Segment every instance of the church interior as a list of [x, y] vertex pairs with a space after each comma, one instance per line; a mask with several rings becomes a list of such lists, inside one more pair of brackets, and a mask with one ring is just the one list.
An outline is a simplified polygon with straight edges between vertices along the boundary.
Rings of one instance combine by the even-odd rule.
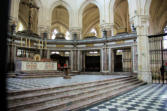
[[7, 109], [10, 111], [167, 111], [167, 0], [10, 0], [7, 39], [7, 71], [6, 75], [7, 103]]

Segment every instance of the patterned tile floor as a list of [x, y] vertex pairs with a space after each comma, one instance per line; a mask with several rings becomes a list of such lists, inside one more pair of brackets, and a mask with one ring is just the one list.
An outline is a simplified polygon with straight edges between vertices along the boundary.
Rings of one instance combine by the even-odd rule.
[[44, 88], [60, 86], [65, 85], [80, 83], [84, 82], [88, 82], [102, 80], [114, 78], [126, 77], [126, 75], [75, 75], [77, 76], [72, 76], [72, 78], [70, 79], [63, 79], [63, 77], [58, 77], [42, 78], [8, 78], [7, 81], [7, 89], [8, 91], [17, 90], [26, 90], [31, 89]]
[[129, 92], [117, 97], [113, 98], [110, 100], [94, 105], [84, 109], [83, 110], [83, 111], [87, 110], [85, 111], [167, 111], [167, 83], [166, 85], [158, 84], [149, 84], [137, 88]]

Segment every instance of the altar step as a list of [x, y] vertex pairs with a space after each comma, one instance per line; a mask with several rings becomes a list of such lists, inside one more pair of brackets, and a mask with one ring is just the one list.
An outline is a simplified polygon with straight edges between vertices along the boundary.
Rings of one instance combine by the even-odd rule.
[[114, 72], [110, 73], [106, 72], [108, 73], [100, 72], [81, 72], [78, 74], [84, 75], [88, 75], [86, 74], [93, 75], [127, 75], [131, 76], [132, 74], [132, 76], [137, 74], [130, 72]]
[[64, 72], [60, 71], [24, 71], [26, 72], [16, 73], [16, 76], [14, 77], [21, 78], [36, 78], [49, 77], [60, 77], [64, 76]]
[[8, 110], [11, 111], [57, 111], [78, 110], [82, 108], [83, 108], [96, 103], [110, 98], [121, 94], [128, 91], [141, 85], [142, 85], [146, 84], [142, 82], [131, 76], [132, 77], [125, 77], [113, 79], [110, 79], [98, 81], [83, 83], [73, 84], [64, 86], [52, 87], [53, 88], [37, 89], [30, 90], [18, 91], [8, 92], [8, 99], [7, 97], [8, 103]]

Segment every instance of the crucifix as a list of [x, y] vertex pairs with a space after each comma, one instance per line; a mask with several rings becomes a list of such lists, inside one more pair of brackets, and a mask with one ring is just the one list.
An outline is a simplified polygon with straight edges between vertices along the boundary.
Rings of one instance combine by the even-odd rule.
[[31, 27], [32, 12], [31, 9], [36, 8], [34, 9], [38, 9], [40, 8], [34, 5], [33, 4], [32, 0], [27, 1], [29, 2], [24, 2], [23, 0], [22, 4], [28, 6], [29, 10], [28, 23], [28, 30], [30, 33]]

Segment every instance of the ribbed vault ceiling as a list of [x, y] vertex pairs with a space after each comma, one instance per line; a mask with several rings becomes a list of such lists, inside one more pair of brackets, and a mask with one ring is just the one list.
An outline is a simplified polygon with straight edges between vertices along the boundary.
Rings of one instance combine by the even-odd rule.
[[68, 12], [66, 8], [60, 5], [60, 6], [55, 7], [52, 13], [52, 25], [59, 24], [60, 24], [66, 28], [67, 30], [69, 27], [69, 16]]
[[116, 30], [120, 30], [118, 29], [123, 28], [127, 29], [127, 33], [128, 32], [130, 31], [129, 18], [128, 4], [127, 0], [116, 0], [114, 6], [114, 22]]
[[95, 28], [98, 32], [99, 28], [97, 28], [99, 25], [99, 18], [100, 20], [99, 10], [97, 6], [93, 4], [90, 4], [85, 7], [82, 17], [83, 15], [82, 22], [82, 33], [83, 35], [88, 33], [91, 29], [91, 28]]
[[167, 24], [167, 0], [152, 0], [150, 8], [150, 28], [152, 32], [150, 32], [151, 34], [160, 33], [164, 30], [163, 29]]

